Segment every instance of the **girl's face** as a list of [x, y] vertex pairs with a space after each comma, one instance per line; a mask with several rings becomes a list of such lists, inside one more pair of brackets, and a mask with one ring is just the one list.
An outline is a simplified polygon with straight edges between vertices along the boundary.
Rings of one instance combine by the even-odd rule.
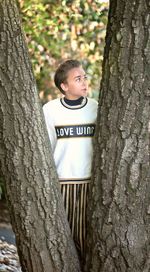
[[85, 72], [81, 66], [80, 67], [72, 68], [68, 73], [66, 82], [61, 84], [61, 88], [65, 91], [65, 97], [70, 100], [75, 100], [81, 97], [82, 96], [86, 96], [88, 91], [88, 82], [87, 77], [85, 73]]

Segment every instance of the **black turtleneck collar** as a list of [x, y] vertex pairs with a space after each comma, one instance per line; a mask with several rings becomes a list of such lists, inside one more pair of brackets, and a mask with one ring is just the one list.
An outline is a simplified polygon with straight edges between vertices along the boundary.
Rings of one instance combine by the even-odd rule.
[[70, 106], [74, 106], [81, 105], [82, 101], [83, 101], [83, 97], [81, 95], [81, 97], [75, 100], [70, 100], [65, 97], [64, 98], [65, 103]]
[[78, 99], [74, 100], [70, 100], [64, 97], [63, 96], [60, 100], [61, 104], [65, 107], [71, 110], [75, 110], [83, 108], [87, 103], [88, 101], [87, 97], [81, 97]]

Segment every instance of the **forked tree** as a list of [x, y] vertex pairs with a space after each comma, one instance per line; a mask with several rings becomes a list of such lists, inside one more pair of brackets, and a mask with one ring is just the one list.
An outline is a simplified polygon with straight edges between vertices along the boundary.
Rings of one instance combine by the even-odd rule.
[[[150, 63], [150, 40], [149, 33], [150, 21], [149, 10], [150, 6], [148, 0], [111, 0], [110, 5], [103, 66], [103, 74], [100, 93], [96, 136], [94, 144], [93, 181], [89, 195], [87, 252], [85, 268], [85, 272], [109, 272], [113, 271], [146, 272], [150, 271], [150, 258], [149, 254], [150, 234], [149, 226], [150, 212], [149, 153], [149, 138], [148, 125], [150, 113], [149, 107], [150, 79], [149, 67]], [[16, 235], [17, 245], [23, 272], [46, 272], [55, 271], [76, 272], [81, 270], [63, 207], [59, 185], [41, 108], [22, 30], [15, 0], [0, 0], [0, 156], [1, 168], [6, 184], [7, 197], [14, 231]]]

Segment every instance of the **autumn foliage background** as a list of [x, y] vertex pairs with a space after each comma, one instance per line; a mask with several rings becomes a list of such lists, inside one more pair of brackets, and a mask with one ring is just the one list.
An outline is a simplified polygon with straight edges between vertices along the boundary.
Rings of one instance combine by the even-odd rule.
[[103, 53], [108, 11], [108, 1], [77, 0], [73, 1], [65, 0], [61, 1], [57, 0], [52, 1], [26, 0], [24, 1], [20, 0], [22, 20], [33, 68], [37, 83], [40, 98], [43, 103], [55, 97], [59, 94], [53, 83], [53, 78], [57, 65], [66, 59], [71, 58], [81, 60], [89, 76], [90, 87], [90, 91], [89, 95], [97, 99], [100, 82]]

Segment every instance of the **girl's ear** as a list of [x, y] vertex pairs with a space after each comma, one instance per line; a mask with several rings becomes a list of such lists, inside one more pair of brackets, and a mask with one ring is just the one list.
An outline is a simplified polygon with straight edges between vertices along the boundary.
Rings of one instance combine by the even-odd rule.
[[68, 88], [67, 84], [63, 83], [60, 84], [62, 85], [60, 85], [63, 91], [65, 92], [69, 89]]

